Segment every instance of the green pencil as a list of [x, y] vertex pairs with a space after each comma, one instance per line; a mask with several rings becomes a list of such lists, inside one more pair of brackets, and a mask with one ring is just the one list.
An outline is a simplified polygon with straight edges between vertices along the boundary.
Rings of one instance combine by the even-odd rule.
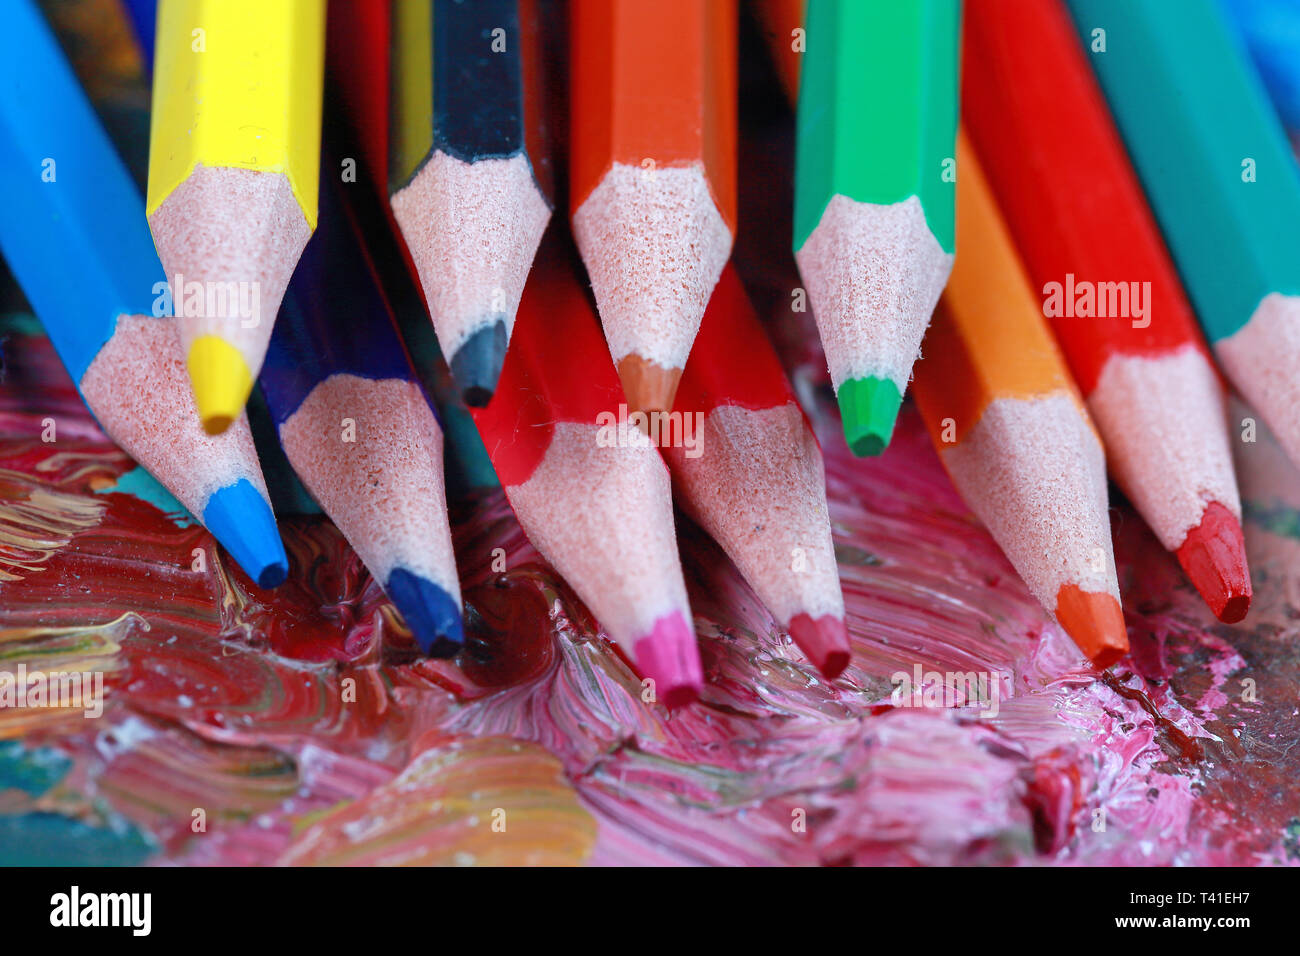
[[959, 0], [808, 0], [797, 131], [794, 242], [796, 259], [821, 336], [850, 448], [858, 455], [877, 455], [887, 446], [921, 341], [952, 266], [960, 11]]

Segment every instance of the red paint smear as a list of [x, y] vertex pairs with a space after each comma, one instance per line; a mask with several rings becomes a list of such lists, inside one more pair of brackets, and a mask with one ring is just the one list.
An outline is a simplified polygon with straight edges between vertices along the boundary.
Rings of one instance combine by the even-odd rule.
[[1078, 818], [1087, 808], [1086, 792], [1080, 767], [1071, 754], [1055, 750], [1034, 763], [1027, 782], [1026, 803], [1033, 812], [1035, 847], [1041, 853], [1054, 855], [1067, 847], [1076, 834]]
[[1108, 358], [1114, 354], [1158, 354], [1192, 344], [1204, 352], [1191, 309], [1082, 47], [1062, 3], [1045, 0], [971, 0], [966, 9], [962, 88], [963, 116], [993, 190], [1036, 289], [1074, 273], [1077, 282], [1151, 282], [1147, 329], [1133, 329], [1131, 317], [1049, 318], [1085, 397], [1093, 391]]
[[1120, 683], [1113, 673], [1107, 672], [1102, 674], [1101, 680], [1118, 695], [1137, 704], [1152, 717], [1159, 729], [1164, 732], [1169, 742], [1183, 759], [1192, 762], [1202, 760], [1203, 751], [1201, 746], [1167, 717], [1163, 715], [1149, 696], [1140, 690], [1126, 686]]
[[[106, 507], [101, 522], [22, 581], [0, 586], [0, 590], [22, 588], [24, 607], [41, 609], [36, 615], [10, 613], [5, 624], [84, 625], [88, 620], [106, 622], [125, 612], [163, 603], [157, 621], [165, 627], [192, 627], [195, 621], [205, 622], [214, 635], [248, 634], [277, 654], [304, 661], [351, 660], [365, 652], [362, 623], [388, 602], [332, 524], [296, 520], [279, 522], [291, 563], [290, 581], [275, 590], [261, 590], [221, 550], [209, 533], [196, 523], [184, 528], [151, 505], [125, 493], [96, 494]], [[16, 359], [7, 365], [6, 387], [0, 394], [0, 424], [7, 434], [20, 430], [39, 435], [44, 417], [56, 418], [56, 442], [6, 443], [1, 460], [5, 468], [38, 476], [44, 487], [75, 494], [101, 493], [135, 465], [101, 434], [44, 337], [16, 336], [7, 342]], [[204, 570], [193, 571], [195, 548], [204, 552]]]
[[578, 279], [576, 253], [562, 223], [553, 222], [542, 244], [522, 296], [512, 338], [495, 396], [485, 409], [471, 411], [498, 476], [504, 485], [515, 486], [527, 480], [546, 455], [556, 421], [596, 425], [600, 413], [615, 414], [626, 401], [585, 285]]
[[537, 678], [553, 666], [555, 655], [554, 642], [551, 632], [549, 603], [534, 583], [519, 577], [501, 577], [466, 592], [466, 645], [457, 662], [466, 677], [483, 689], [504, 687], [527, 682]]
[[736, 405], [752, 410], [760, 410], [792, 403], [795, 399], [780, 362], [748, 298], [734, 267], [728, 264], [724, 269], [708, 305], [679, 386], [674, 406], [674, 411], [707, 413], [720, 405]]

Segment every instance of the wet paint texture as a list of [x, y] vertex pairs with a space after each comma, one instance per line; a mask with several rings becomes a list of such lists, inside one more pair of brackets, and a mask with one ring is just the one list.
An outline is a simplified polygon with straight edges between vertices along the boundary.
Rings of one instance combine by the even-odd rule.
[[[702, 701], [674, 712], [641, 703], [641, 685], [574, 596], [526, 543], [499, 492], [453, 505], [453, 525], [467, 606], [466, 648], [454, 661], [422, 661], [378, 588], [329, 522], [310, 516], [284, 522], [291, 580], [275, 592], [262, 591], [225, 563], [201, 526], [182, 527], [119, 482], [133, 466], [96, 431], [44, 339], [14, 334], [3, 341], [6, 379], [0, 386], [0, 506], [11, 510], [36, 497], [79, 518], [63, 543], [18, 582], [0, 581], [0, 668], [94, 669], [106, 675], [103, 718], [47, 709], [0, 709], [0, 862], [436, 863], [1245, 863], [1298, 860], [1293, 713], [1300, 677], [1293, 648], [1300, 595], [1300, 484], [1269, 436], [1237, 448], [1258, 597], [1246, 626], [1215, 625], [1170, 558], [1129, 510], [1116, 510], [1116, 547], [1134, 651], [1113, 675], [1100, 681], [1024, 589], [990, 537], [959, 502], [910, 406], [884, 460], [855, 461], [843, 445], [823, 371], [812, 361], [793, 368], [796, 393], [813, 399], [812, 419], [825, 449], [829, 500], [854, 656], [844, 676], [829, 686], [789, 643], [715, 547], [689, 524], [680, 534], [707, 682]], [[980, 704], [945, 708], [897, 707], [890, 675], [921, 670], [992, 673], [1000, 690], [996, 717], [980, 718]], [[55, 412], [61, 424], [57, 445], [40, 443], [41, 418]], [[192, 548], [207, 548], [206, 570], [192, 572]], [[206, 831], [193, 832], [193, 807], [206, 807]], [[506, 573], [491, 571], [495, 547], [506, 551]], [[493, 831], [495, 808], [506, 811], [506, 834]]]

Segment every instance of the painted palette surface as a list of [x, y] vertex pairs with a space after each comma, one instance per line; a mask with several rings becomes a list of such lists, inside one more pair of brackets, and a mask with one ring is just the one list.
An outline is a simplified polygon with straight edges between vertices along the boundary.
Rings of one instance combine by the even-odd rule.
[[[468, 604], [469, 647], [455, 662], [422, 661], [382, 594], [334, 528], [319, 516], [284, 521], [292, 578], [277, 592], [258, 591], [92, 424], [44, 338], [11, 318], [4, 338], [0, 412], [0, 672], [88, 670], [104, 674], [103, 716], [50, 708], [0, 708], [0, 862], [207, 863], [1280, 863], [1300, 860], [1300, 799], [1292, 786], [1300, 758], [1292, 744], [1300, 666], [1295, 650], [1300, 546], [1300, 483], [1266, 433], [1238, 447], [1258, 597], [1245, 626], [1215, 625], [1170, 559], [1126, 506], [1113, 513], [1134, 654], [1100, 680], [1036, 606], [994, 544], [959, 502], [910, 407], [893, 448], [879, 461], [853, 460], [841, 442], [828, 386], [794, 370], [826, 449], [830, 504], [855, 656], [846, 675], [829, 686], [785, 639], [714, 545], [689, 526], [680, 535], [708, 684], [703, 701], [672, 714], [641, 701], [641, 685], [576, 600], [528, 546], [499, 494], [453, 505], [453, 526]], [[984, 701], [951, 699], [926, 672], [991, 674]], [[921, 667], [922, 687], [899, 701], [890, 676]], [[505, 551], [507, 572], [492, 572], [494, 548]], [[193, 572], [195, 548], [204, 549], [206, 569]]]

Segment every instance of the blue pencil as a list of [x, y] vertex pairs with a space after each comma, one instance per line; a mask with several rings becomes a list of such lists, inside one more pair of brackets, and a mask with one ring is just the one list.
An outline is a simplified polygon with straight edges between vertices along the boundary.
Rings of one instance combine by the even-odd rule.
[[318, 229], [307, 247], [289, 287], [259, 376], [262, 390], [287, 458], [303, 482], [401, 612], [423, 652], [438, 656], [454, 655], [463, 643], [460, 592], [450, 534], [443, 481], [442, 431], [401, 341], [350, 204], [364, 201], [372, 195], [365, 184], [340, 182], [339, 165], [326, 159], [322, 166]]
[[85, 401], [107, 434], [156, 478], [205, 525], [251, 577], [264, 588], [279, 584], [287, 574], [287, 562], [246, 422], [217, 438], [203, 433], [185, 372], [178, 331], [169, 309], [165, 279], [144, 216], [144, 202], [105, 134], [52, 34], [32, 0], [7, 3], [4, 29], [0, 31], [0, 181], [4, 186], [0, 215], [0, 248]]
[[1224, 5], [1245, 40], [1251, 55], [1268, 89], [1273, 102], [1287, 129], [1293, 133], [1300, 133], [1300, 4], [1293, 0], [1224, 0]]

